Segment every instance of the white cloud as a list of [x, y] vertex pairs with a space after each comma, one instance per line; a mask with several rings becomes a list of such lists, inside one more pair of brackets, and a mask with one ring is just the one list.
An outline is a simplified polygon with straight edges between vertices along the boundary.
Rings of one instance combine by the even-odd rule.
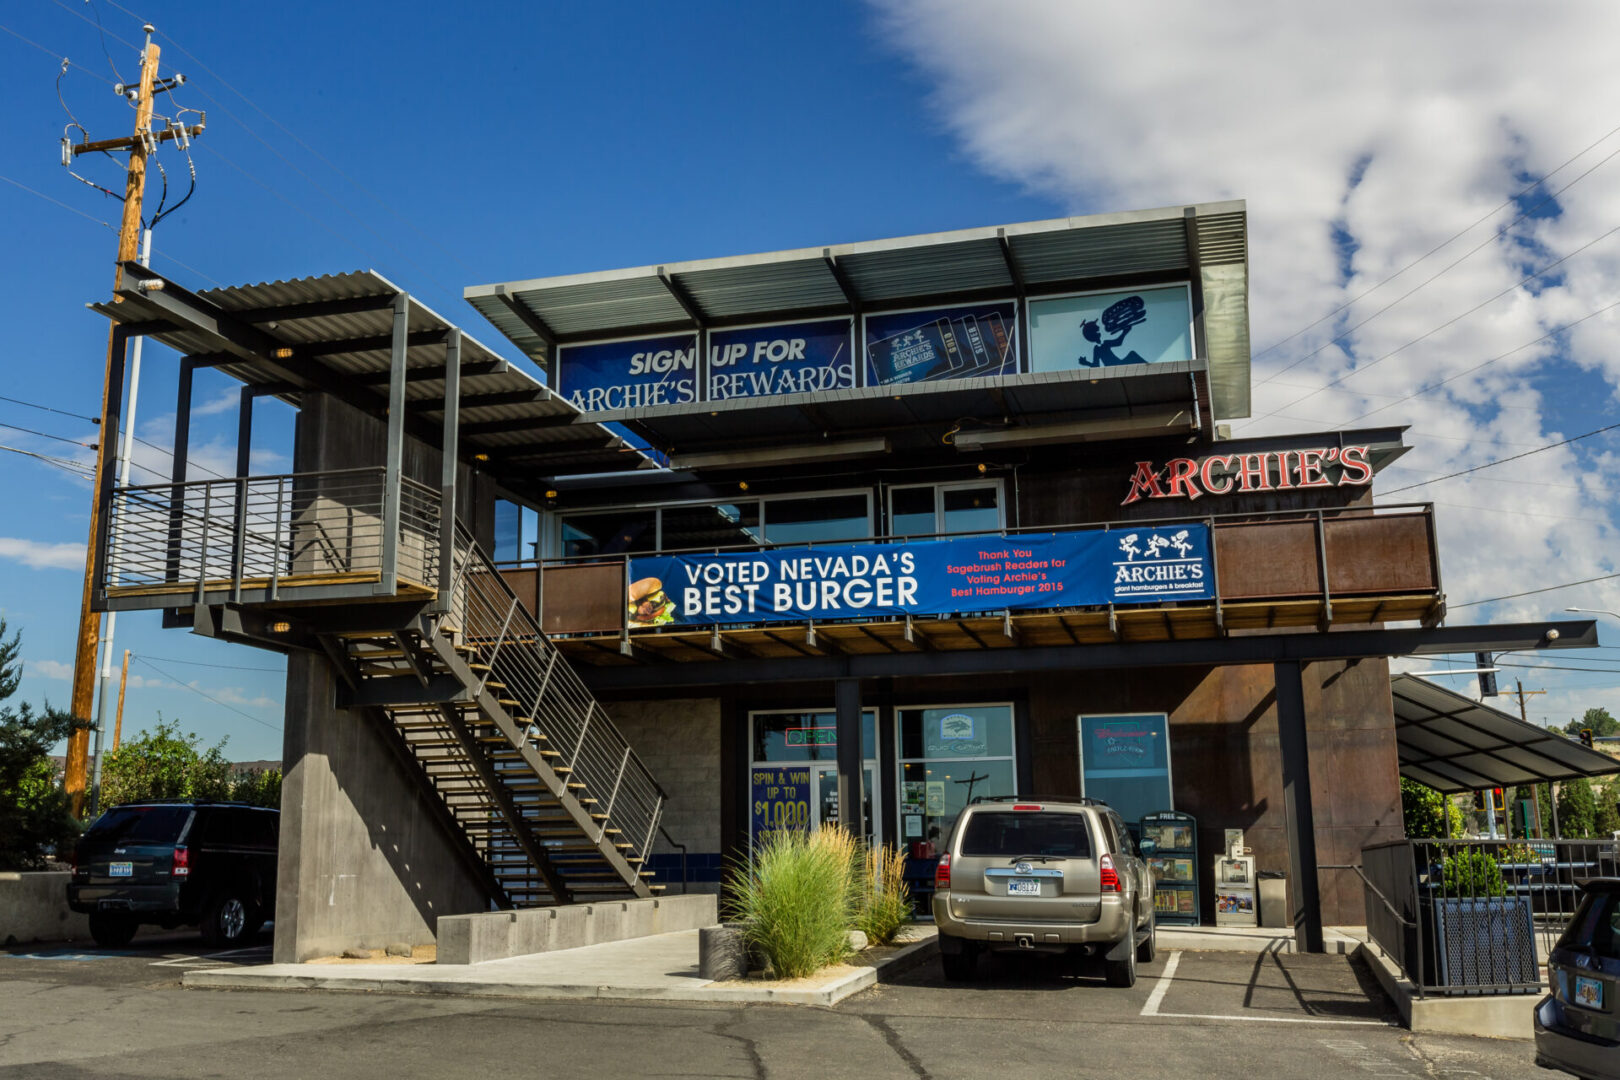
[[73, 672], [73, 666], [59, 661], [46, 659], [27, 661], [25, 665], [25, 671], [29, 674], [42, 678], [54, 680], [71, 680]]
[[19, 562], [33, 569], [59, 569], [84, 571], [87, 550], [82, 543], [50, 543], [10, 537], [0, 537], [0, 558]]
[[[1255, 416], [1235, 424], [1240, 435], [1407, 423], [1413, 451], [1378, 478], [1383, 493], [1614, 423], [1620, 374], [1620, 306], [1591, 317], [1554, 341], [1518, 348], [1620, 299], [1620, 157], [1620, 138], [1600, 104], [1614, 99], [1612, 59], [1594, 44], [1620, 33], [1620, 5], [1579, 3], [1526, 11], [1505, 5], [1211, 5], [1191, 2], [982, 4], [976, 0], [875, 0], [882, 31], [932, 83], [936, 112], [978, 167], [1086, 213], [1244, 197], [1249, 213]], [[1612, 442], [1595, 438], [1388, 499], [1437, 502], [1446, 592], [1453, 606], [1617, 571]], [[1486, 606], [1452, 609], [1451, 623], [1544, 618], [1571, 604], [1620, 610], [1620, 579]], [[1550, 179], [1549, 192], [1579, 179], [1546, 211], [1501, 233], [1515, 212], [1495, 212], [1531, 179], [1552, 171], [1597, 138], [1598, 145]], [[1386, 286], [1377, 284], [1483, 217], [1484, 223]], [[1536, 289], [1519, 286], [1527, 272], [1568, 256]], [[1590, 373], [1577, 393], [1560, 383], [1572, 367]]]

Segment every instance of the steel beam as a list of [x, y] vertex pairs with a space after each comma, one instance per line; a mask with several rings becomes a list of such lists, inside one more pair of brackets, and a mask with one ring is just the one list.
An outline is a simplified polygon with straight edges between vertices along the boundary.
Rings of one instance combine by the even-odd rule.
[[[378, 594], [392, 595], [398, 588], [398, 550], [402, 497], [403, 450], [405, 437], [406, 389], [405, 375], [408, 353], [410, 301], [408, 294], [400, 293], [394, 299], [393, 326], [384, 488], [381, 578], [377, 584]], [[445, 452], [453, 457], [454, 449], [450, 446]]]
[[1296, 944], [1303, 952], [1320, 953], [1324, 951], [1323, 929], [1313, 808], [1301, 663], [1296, 660], [1274, 663], [1275, 694], [1283, 786], [1285, 821], [1290, 861], [1290, 888], [1293, 898], [1293, 923]]
[[836, 757], [838, 769], [838, 789], [840, 824], [854, 836], [860, 838], [866, 835], [863, 794], [864, 780], [864, 752], [862, 736], [861, 687], [858, 679], [838, 679], [834, 684], [836, 716]]
[[437, 595], [434, 610], [441, 614], [450, 614], [453, 598], [457, 504], [457, 477], [459, 464], [455, 448], [459, 445], [460, 371], [462, 336], [460, 328], [454, 328], [447, 342], [445, 366], [445, 394], [443, 402], [441, 471], [440, 486], [440, 524]]
[[790, 680], [939, 676], [1189, 665], [1208, 666], [1347, 659], [1483, 651], [1589, 648], [1597, 644], [1596, 623], [1591, 620], [1417, 629], [1346, 630], [1329, 633], [1274, 634], [1171, 642], [1126, 642], [1080, 646], [1050, 646], [969, 651], [853, 655], [671, 664], [652, 669], [628, 666], [598, 667], [582, 664], [576, 670], [594, 689], [621, 690], [753, 684]]

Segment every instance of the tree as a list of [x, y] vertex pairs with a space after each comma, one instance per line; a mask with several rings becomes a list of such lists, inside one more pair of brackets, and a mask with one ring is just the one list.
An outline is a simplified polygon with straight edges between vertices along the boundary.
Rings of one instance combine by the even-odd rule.
[[1580, 720], [1571, 720], [1564, 729], [1565, 733], [1573, 738], [1578, 738], [1583, 729], [1590, 729], [1594, 737], [1600, 737], [1620, 734], [1620, 723], [1604, 707], [1588, 708]]
[[26, 703], [15, 709], [3, 703], [15, 694], [21, 682], [20, 631], [7, 638], [7, 623], [0, 617], [0, 870], [40, 869], [49, 855], [65, 848], [79, 832], [67, 795], [57, 780], [49, 755], [50, 749], [81, 726], [68, 713], [47, 706], [38, 714]]
[[108, 754], [102, 770], [102, 805], [108, 807], [124, 803], [154, 799], [200, 799], [229, 800], [232, 795], [232, 770], [222, 751], [227, 739], [205, 750], [199, 750], [200, 737], [194, 733], [182, 733], [177, 724], [165, 721], [159, 713], [155, 726]]
[[1566, 781], [1560, 787], [1557, 798], [1560, 835], [1565, 838], [1583, 838], [1592, 836], [1595, 824], [1595, 799], [1590, 781], [1584, 777], [1571, 781]]
[[1596, 803], [1594, 817], [1593, 835], [1600, 838], [1610, 837], [1620, 830], [1620, 807], [1617, 807], [1617, 799], [1620, 799], [1620, 785], [1611, 779], [1595, 787], [1595, 797]]
[[1439, 792], [1420, 783], [1403, 777], [1401, 781], [1402, 808], [1407, 838], [1450, 838], [1462, 835], [1462, 812], [1451, 799]]

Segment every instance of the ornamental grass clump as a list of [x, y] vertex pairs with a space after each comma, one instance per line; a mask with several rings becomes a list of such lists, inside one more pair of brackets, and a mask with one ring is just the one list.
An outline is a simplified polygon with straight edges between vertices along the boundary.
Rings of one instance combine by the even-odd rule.
[[909, 888], [904, 878], [905, 857], [897, 848], [881, 846], [876, 848], [867, 848], [857, 856], [860, 862], [858, 879], [861, 887], [855, 914], [855, 928], [864, 931], [871, 945], [885, 945], [891, 942], [901, 927], [911, 920], [911, 900]]
[[744, 925], [744, 935], [752, 949], [769, 960], [777, 978], [802, 978], [843, 959], [848, 950], [848, 932], [853, 923], [858, 891], [855, 870], [860, 861], [859, 844], [847, 831], [836, 827], [826, 827], [810, 833], [788, 830], [774, 831], [756, 840], [751, 863], [738, 865], [730, 871], [728, 917]]

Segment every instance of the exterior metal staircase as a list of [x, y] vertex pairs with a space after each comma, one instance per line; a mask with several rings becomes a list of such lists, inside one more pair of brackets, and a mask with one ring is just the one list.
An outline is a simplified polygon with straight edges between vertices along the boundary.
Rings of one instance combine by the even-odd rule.
[[649, 897], [660, 891], [643, 865], [658, 828], [665, 795], [601, 707], [466, 532], [458, 526], [452, 595], [437, 613], [422, 614], [403, 629], [349, 630], [321, 636], [321, 644], [347, 684], [347, 704], [381, 708], [460, 831], [488, 869], [501, 907], [559, 904], [618, 896]]

